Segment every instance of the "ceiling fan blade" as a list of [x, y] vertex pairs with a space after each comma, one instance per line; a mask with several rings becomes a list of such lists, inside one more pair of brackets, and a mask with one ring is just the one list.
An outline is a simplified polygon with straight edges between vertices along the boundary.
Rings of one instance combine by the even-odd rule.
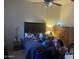
[[57, 5], [58, 6], [62, 6], [62, 4], [56, 3], [53, 2], [53, 4]]

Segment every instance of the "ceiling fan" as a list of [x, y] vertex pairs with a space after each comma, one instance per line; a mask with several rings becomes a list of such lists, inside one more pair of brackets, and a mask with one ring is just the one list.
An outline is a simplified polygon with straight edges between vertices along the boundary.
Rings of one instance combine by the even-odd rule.
[[70, 0], [73, 1], [74, 3], [74, 0]]
[[43, 3], [48, 7], [49, 7], [54, 4], [54, 5], [61, 6], [63, 5], [55, 2], [53, 1], [55, 0], [42, 0], [45, 2], [33, 2], [34, 4]]

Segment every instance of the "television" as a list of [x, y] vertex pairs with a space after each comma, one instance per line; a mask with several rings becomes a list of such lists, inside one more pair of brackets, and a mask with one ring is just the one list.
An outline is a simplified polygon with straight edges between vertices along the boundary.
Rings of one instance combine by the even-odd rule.
[[24, 32], [26, 33], [30, 32], [31, 33], [45, 33], [46, 31], [46, 23], [38, 23], [28, 22], [24, 22]]

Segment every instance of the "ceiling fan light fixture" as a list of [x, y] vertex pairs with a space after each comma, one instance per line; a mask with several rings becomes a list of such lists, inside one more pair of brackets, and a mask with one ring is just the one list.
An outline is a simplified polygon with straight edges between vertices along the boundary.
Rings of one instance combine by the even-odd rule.
[[46, 7], [50, 7], [54, 4], [52, 2], [45, 2]]
[[53, 5], [51, 1], [49, 4], [49, 8], [50, 7]]

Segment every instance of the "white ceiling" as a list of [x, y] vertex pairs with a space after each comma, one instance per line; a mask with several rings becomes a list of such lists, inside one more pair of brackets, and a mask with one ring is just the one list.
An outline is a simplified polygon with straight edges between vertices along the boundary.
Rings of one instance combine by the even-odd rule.
[[[54, 0], [55, 3], [58, 3], [63, 5], [67, 5], [67, 4], [73, 3], [71, 0]], [[27, 1], [30, 1], [30, 2], [44, 2], [44, 0], [27, 0]], [[26, 0], [25, 0], [26, 1]]]

